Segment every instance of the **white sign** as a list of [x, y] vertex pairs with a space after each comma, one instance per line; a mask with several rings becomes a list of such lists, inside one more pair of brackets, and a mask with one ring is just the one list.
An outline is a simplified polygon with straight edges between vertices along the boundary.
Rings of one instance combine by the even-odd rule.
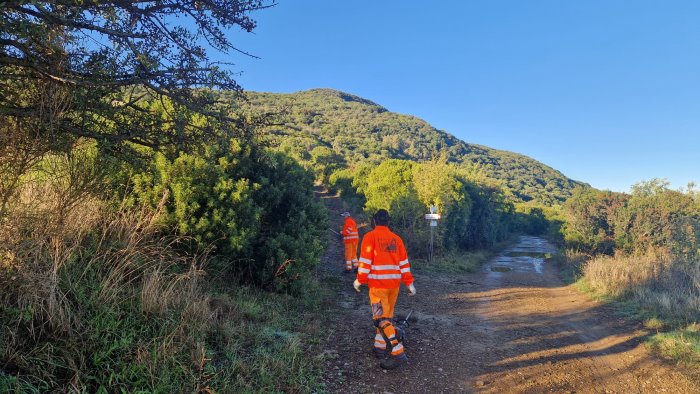
[[437, 220], [431, 220], [430, 222], [430, 226], [433, 227], [437, 227]]
[[436, 220], [441, 218], [441, 216], [440, 214], [432, 213], [430, 214], [425, 214], [425, 219], [428, 220]]

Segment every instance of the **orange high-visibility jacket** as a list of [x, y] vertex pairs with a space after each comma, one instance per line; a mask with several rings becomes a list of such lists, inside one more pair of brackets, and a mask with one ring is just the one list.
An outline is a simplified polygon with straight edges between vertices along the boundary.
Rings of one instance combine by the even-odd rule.
[[401, 282], [408, 286], [415, 281], [411, 273], [406, 250], [402, 239], [391, 231], [385, 226], [376, 226], [375, 229], [366, 234], [362, 240], [357, 279], [362, 284], [368, 284], [370, 288], [398, 288]]
[[344, 223], [341, 233], [343, 237], [344, 243], [348, 244], [354, 242], [359, 242], [359, 235], [357, 227], [355, 220], [350, 217], [346, 217]]

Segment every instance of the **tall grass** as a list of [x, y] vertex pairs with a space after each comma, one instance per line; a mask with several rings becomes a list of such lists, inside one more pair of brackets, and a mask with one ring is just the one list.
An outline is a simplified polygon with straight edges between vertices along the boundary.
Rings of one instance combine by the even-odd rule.
[[700, 291], [700, 262], [681, 258], [675, 258], [666, 252], [650, 251], [643, 255], [635, 256], [598, 256], [585, 263], [582, 270], [583, 275], [579, 283], [584, 288], [605, 299], [615, 301], [624, 311], [644, 320], [647, 328], [655, 332], [647, 342], [663, 355], [689, 366], [696, 371], [700, 370]]
[[661, 316], [680, 319], [687, 321], [700, 321], [700, 263], [696, 262], [675, 260], [667, 254], [652, 252], [646, 254], [639, 256], [599, 256], [589, 261], [584, 268], [584, 277], [593, 291], [613, 297], [633, 300]]
[[50, 167], [52, 175], [45, 171], [27, 174], [6, 215], [0, 217], [0, 392], [148, 392], [167, 393], [190, 392], [307, 392], [317, 390], [320, 360], [305, 357], [307, 336], [315, 336], [317, 328], [303, 326], [305, 320], [290, 317], [311, 316], [317, 303], [313, 298], [301, 299], [239, 287], [231, 278], [213, 278], [206, 272], [207, 255], [187, 255], [178, 246], [185, 238], [172, 235], [159, 225], [162, 205], [155, 209], [122, 209], [80, 190], [94, 188], [95, 184], [76, 185], [74, 181], [88, 178], [74, 175], [78, 164], [65, 161]]
[[[187, 373], [193, 376], [192, 385], [197, 385], [194, 373], [189, 366], [196, 361], [180, 354], [181, 348], [196, 347], [209, 321], [208, 299], [199, 284], [205, 259], [177, 254], [171, 245], [179, 240], [174, 237], [163, 237], [155, 222], [158, 212], [145, 210], [112, 212], [104, 203], [92, 198], [81, 198], [68, 209], [52, 210], [51, 194], [34, 186], [23, 195], [34, 193], [34, 201], [43, 201], [31, 208], [23, 204], [24, 212], [16, 212], [5, 218], [0, 236], [2, 243], [2, 268], [0, 272], [0, 288], [2, 293], [1, 336], [2, 386], [23, 391], [39, 391], [71, 388], [92, 391], [133, 388], [155, 390], [165, 388], [180, 380], [175, 375]], [[142, 376], [159, 377], [150, 381], [140, 381]]]

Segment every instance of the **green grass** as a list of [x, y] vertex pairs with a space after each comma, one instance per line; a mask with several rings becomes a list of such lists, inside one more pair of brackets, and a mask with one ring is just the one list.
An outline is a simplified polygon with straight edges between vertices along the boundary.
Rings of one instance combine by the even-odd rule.
[[435, 256], [432, 262], [428, 262], [424, 259], [411, 259], [411, 265], [417, 272], [436, 273], [470, 273], [475, 272], [484, 264], [502, 250], [518, 241], [518, 237], [514, 235], [509, 238], [494, 245], [490, 248], [472, 251], [466, 251], [457, 249], [444, 252], [442, 255]]
[[429, 263], [424, 260], [413, 260], [412, 265], [418, 272], [441, 273], [467, 273], [474, 272], [493, 256], [493, 252], [486, 250], [478, 251], [452, 251], [440, 256], [436, 256], [433, 261]]
[[309, 357], [313, 354], [322, 354], [317, 340], [321, 328], [313, 322], [318, 321], [318, 309], [322, 291], [318, 284], [309, 284], [307, 295], [302, 298], [266, 292], [250, 288], [241, 288], [221, 294], [218, 300], [232, 308], [215, 333], [208, 341], [213, 350], [211, 363], [217, 366], [208, 387], [217, 392], [256, 393], [275, 393], [288, 392], [301, 393], [323, 391], [323, 386], [320, 380], [323, 363], [322, 357]]
[[660, 331], [650, 337], [648, 343], [651, 347], [666, 357], [679, 361], [683, 364], [700, 371], [700, 340], [700, 324], [693, 323], [686, 326], [678, 327], [667, 332]]
[[[22, 349], [20, 373], [0, 372], [0, 392], [40, 393], [68, 386], [68, 380], [79, 378], [79, 386], [94, 392], [114, 392], [119, 389], [128, 392], [192, 392], [196, 388], [221, 393], [301, 393], [322, 391], [320, 380], [323, 358], [309, 357], [309, 353], [321, 354], [313, 343], [321, 328], [312, 323], [318, 320], [317, 286], [309, 285], [309, 297], [298, 297], [266, 292], [247, 287], [232, 287], [215, 291], [211, 311], [215, 315], [214, 322], [196, 324], [175, 313], [164, 316], [144, 316], [135, 310], [117, 309], [107, 305], [85, 314], [85, 335], [63, 338], [51, 335], [31, 342], [26, 336]], [[2, 324], [17, 320], [17, 315], [31, 312], [4, 310]], [[1, 330], [5, 341], [10, 340], [8, 331]]]

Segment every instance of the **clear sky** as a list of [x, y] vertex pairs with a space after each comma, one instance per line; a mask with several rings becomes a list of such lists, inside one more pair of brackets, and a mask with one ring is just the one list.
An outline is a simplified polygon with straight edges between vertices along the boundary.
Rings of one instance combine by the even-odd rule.
[[360, 0], [352, 1], [310, 0], [279, 0], [278, 6], [254, 14], [260, 25], [253, 34], [234, 32], [231, 38], [239, 48], [257, 55], [260, 59], [231, 55], [242, 86], [249, 91], [292, 92], [325, 86], [365, 97], [396, 112], [415, 115], [465, 141], [525, 154], [562, 171], [565, 175], [603, 189], [626, 191], [637, 181], [666, 177], [675, 189], [700, 178], [700, 1], [589, 0], [583, 1], [546, 0], [416, 1]]

